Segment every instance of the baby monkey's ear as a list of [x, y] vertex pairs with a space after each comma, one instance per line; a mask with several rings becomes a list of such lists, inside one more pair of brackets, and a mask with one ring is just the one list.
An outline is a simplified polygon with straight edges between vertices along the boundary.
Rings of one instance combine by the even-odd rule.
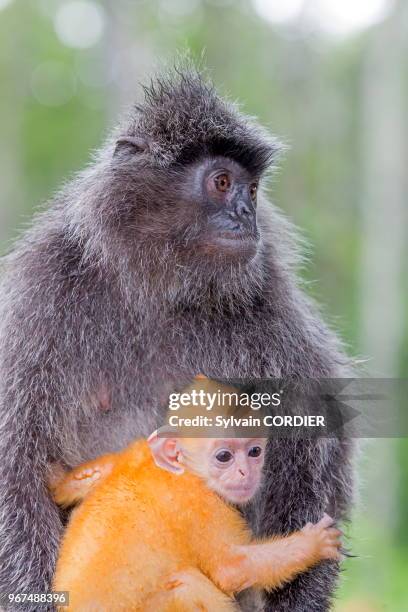
[[117, 139], [116, 144], [113, 155], [114, 158], [120, 154], [128, 155], [132, 155], [138, 153], [142, 153], [149, 152], [149, 143], [147, 139], [140, 136], [125, 136]]
[[178, 439], [170, 437], [159, 437], [159, 431], [156, 431], [151, 434], [147, 441], [149, 445], [155, 462], [157, 466], [175, 474], [181, 474], [185, 471], [178, 461], [178, 458], [181, 453]]

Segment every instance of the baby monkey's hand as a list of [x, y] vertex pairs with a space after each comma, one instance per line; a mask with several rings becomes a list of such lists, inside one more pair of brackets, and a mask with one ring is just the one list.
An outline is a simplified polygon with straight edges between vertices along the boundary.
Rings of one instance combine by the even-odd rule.
[[342, 559], [340, 537], [342, 532], [336, 528], [332, 518], [325, 514], [317, 524], [308, 523], [303, 529], [287, 536], [271, 538], [270, 540], [235, 547], [229, 559], [222, 562], [215, 581], [224, 592], [237, 592], [253, 586], [270, 590], [281, 586], [320, 562], [327, 559], [339, 561]]
[[324, 514], [321, 520], [317, 524], [307, 523], [300, 532], [308, 539], [308, 544], [311, 548], [313, 556], [318, 560], [331, 559], [340, 561], [343, 557], [341, 553], [341, 539], [342, 532], [334, 526], [335, 522], [328, 514]]

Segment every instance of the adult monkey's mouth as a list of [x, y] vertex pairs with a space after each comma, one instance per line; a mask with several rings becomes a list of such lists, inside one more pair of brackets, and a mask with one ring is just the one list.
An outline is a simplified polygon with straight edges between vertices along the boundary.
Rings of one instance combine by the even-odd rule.
[[230, 256], [234, 256], [239, 259], [248, 259], [255, 256], [258, 247], [259, 239], [259, 233], [246, 230], [224, 230], [207, 234], [201, 242], [202, 250], [208, 254], [219, 255], [225, 254]]
[[258, 242], [259, 238], [258, 232], [254, 232], [245, 230], [236, 229], [238, 230], [229, 230], [219, 231], [213, 235], [220, 240], [225, 240], [241, 242]]

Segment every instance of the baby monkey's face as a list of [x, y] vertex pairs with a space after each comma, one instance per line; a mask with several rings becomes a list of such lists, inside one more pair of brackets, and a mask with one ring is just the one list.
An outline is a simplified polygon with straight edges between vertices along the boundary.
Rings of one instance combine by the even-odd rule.
[[207, 441], [208, 446], [205, 455], [207, 459], [207, 485], [228, 501], [235, 504], [244, 504], [252, 498], [260, 487], [264, 460], [266, 439], [231, 438], [233, 439], [215, 439]]
[[181, 474], [186, 470], [199, 476], [206, 482], [207, 486], [229, 502], [235, 504], [245, 504], [252, 498], [260, 487], [266, 444], [266, 439], [260, 438], [184, 438], [160, 437], [157, 431], [149, 437], [148, 441], [156, 465], [173, 473]]

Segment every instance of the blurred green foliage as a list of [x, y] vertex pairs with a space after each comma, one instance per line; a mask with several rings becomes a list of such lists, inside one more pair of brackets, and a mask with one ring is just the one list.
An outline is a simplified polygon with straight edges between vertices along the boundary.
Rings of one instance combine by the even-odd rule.
[[[367, 68], [367, 57], [378, 35], [393, 22], [407, 36], [407, 17], [399, 15], [403, 2], [397, 3], [387, 21], [353, 37], [334, 40], [312, 28], [304, 15], [291, 25], [274, 26], [257, 15], [250, 1], [197, 1], [192, 3], [120, 0], [116, 2], [95, 2], [104, 19], [100, 39], [90, 46], [64, 44], [55, 22], [64, 0], [16, 0], [2, 9], [0, 1], [0, 115], [1, 127], [0, 160], [3, 175], [0, 187], [0, 250], [6, 252], [12, 240], [28, 221], [34, 209], [50, 196], [59, 185], [90, 160], [90, 152], [102, 142], [108, 129], [124, 106], [140, 93], [138, 86], [160, 63], [173, 60], [177, 52], [188, 48], [197, 59], [205, 49], [204, 61], [221, 91], [241, 103], [245, 111], [255, 115], [290, 146], [270, 183], [271, 197], [298, 225], [309, 244], [310, 263], [302, 270], [309, 292], [325, 305], [326, 316], [339, 331], [354, 355], [364, 354], [366, 348], [360, 332], [365, 311], [361, 309], [361, 253], [367, 237], [362, 205], [367, 190], [365, 100], [368, 84], [376, 82], [375, 65]], [[403, 440], [370, 444], [363, 454], [361, 500], [351, 532], [351, 548], [359, 557], [347, 561], [336, 607], [339, 611], [380, 611], [405, 612], [408, 608], [408, 443]], [[406, 376], [408, 360], [408, 316], [402, 316], [397, 322], [400, 344], [394, 348], [399, 367], [390, 374]], [[403, 277], [394, 296], [400, 312], [407, 314], [406, 264], [401, 266]], [[400, 70], [402, 90], [407, 95], [407, 63], [402, 55]], [[375, 476], [384, 451], [386, 480], [378, 485]], [[407, 226], [406, 209], [402, 209], [400, 223]], [[393, 109], [374, 108], [375, 113], [392, 113]], [[407, 123], [399, 125], [406, 135]]]

